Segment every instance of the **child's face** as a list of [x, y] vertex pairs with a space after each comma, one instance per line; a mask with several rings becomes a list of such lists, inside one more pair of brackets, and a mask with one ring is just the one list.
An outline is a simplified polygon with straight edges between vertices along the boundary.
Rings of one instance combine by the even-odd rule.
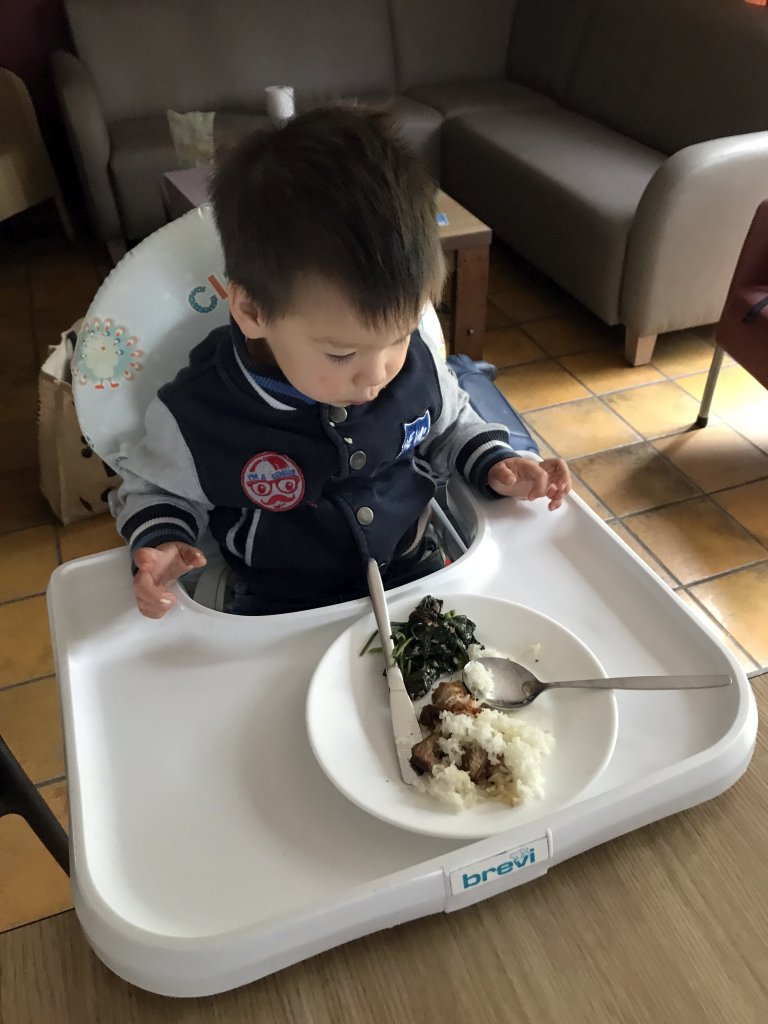
[[243, 291], [236, 286], [230, 286], [230, 306], [233, 317], [247, 338], [265, 339], [279, 368], [293, 387], [319, 403], [345, 406], [370, 402], [398, 375], [406, 358], [409, 338], [416, 324], [405, 330], [393, 326], [373, 329], [365, 325], [343, 295], [331, 284], [321, 279], [310, 279], [298, 287], [293, 309], [288, 315], [269, 321], [263, 319]]

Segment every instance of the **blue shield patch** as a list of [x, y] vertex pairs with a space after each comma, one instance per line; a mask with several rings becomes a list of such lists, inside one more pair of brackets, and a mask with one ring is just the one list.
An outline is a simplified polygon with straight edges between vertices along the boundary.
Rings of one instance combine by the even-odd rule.
[[398, 458], [417, 447], [421, 442], [425, 440], [431, 428], [431, 419], [429, 410], [426, 410], [420, 417], [411, 422], [403, 424], [404, 437]]

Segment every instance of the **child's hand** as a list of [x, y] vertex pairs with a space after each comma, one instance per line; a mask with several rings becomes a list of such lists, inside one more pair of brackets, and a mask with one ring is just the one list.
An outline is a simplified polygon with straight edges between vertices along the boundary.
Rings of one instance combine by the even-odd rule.
[[134, 561], [138, 570], [133, 581], [134, 593], [139, 611], [148, 618], [160, 619], [176, 602], [176, 598], [167, 588], [181, 576], [192, 569], [204, 567], [206, 559], [200, 550], [191, 545], [181, 542], [166, 542], [155, 548], [139, 548], [134, 553]]
[[501, 461], [492, 466], [487, 479], [488, 486], [498, 494], [532, 500], [546, 496], [549, 500], [548, 509], [553, 510], [559, 508], [564, 497], [571, 490], [571, 475], [563, 459], [551, 458], [539, 462], [526, 458], [516, 457]]

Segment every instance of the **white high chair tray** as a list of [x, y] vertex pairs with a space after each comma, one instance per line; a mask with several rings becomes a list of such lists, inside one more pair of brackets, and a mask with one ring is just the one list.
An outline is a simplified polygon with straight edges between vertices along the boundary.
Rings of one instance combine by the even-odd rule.
[[172, 996], [199, 996], [234, 988], [353, 938], [432, 913], [455, 910], [541, 875], [559, 863], [604, 841], [718, 795], [745, 771], [755, 744], [757, 713], [748, 680], [728, 651], [701, 625], [658, 578], [577, 498], [553, 515], [542, 504], [478, 503], [459, 487], [458, 503], [479, 521], [468, 553], [437, 575], [391, 592], [405, 594], [477, 592], [507, 598], [540, 610], [569, 628], [594, 652], [608, 674], [733, 672], [737, 685], [717, 690], [617, 694], [620, 733], [607, 769], [572, 804], [480, 842], [430, 838], [384, 824], [345, 799], [325, 776], [310, 751], [305, 725], [305, 694], [313, 670], [330, 643], [368, 608], [366, 600], [300, 614], [256, 619], [231, 617], [199, 607], [181, 594], [181, 605], [159, 623], [141, 618], [132, 604], [127, 552], [114, 551], [62, 565], [51, 578], [49, 605], [61, 692], [69, 783], [73, 888], [76, 910], [90, 944], [112, 971], [142, 988]]

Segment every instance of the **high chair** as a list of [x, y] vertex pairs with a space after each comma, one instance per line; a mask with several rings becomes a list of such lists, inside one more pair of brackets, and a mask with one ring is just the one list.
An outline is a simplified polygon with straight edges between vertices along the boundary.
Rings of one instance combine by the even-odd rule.
[[[366, 599], [296, 613], [253, 617], [226, 615], [201, 605], [177, 588], [177, 604], [160, 622], [141, 618], [132, 599], [128, 551], [122, 548], [64, 564], [52, 574], [48, 601], [64, 728], [70, 811], [71, 878], [76, 912], [91, 947], [114, 972], [142, 988], [171, 996], [200, 996], [236, 987], [359, 936], [433, 913], [453, 911], [535, 879], [581, 851], [722, 792], [745, 771], [755, 743], [756, 709], [749, 682], [734, 657], [657, 576], [575, 495], [553, 514], [541, 502], [485, 501], [454, 480], [444, 501], [460, 540], [451, 564], [428, 578], [389, 591], [395, 610], [413, 607], [427, 591], [460, 607], [463, 595], [515, 602], [557, 626], [608, 675], [731, 673], [734, 685], [716, 690], [616, 694], [611, 700], [613, 730], [600, 771], [570, 800], [527, 804], [513, 827], [462, 838], [389, 824], [347, 799], [324, 773], [309, 744], [307, 691], [319, 662], [350, 628], [370, 635], [373, 619]], [[85, 317], [73, 367], [73, 386], [81, 427], [93, 449], [119, 472], [127, 447], [141, 436], [143, 413], [159, 383], [172, 377], [193, 344], [226, 319], [222, 259], [209, 212], [203, 207], [163, 228], [129, 253], [106, 280]], [[396, 765], [390, 727], [381, 772]], [[507, 640], [530, 646], [535, 636]]]

